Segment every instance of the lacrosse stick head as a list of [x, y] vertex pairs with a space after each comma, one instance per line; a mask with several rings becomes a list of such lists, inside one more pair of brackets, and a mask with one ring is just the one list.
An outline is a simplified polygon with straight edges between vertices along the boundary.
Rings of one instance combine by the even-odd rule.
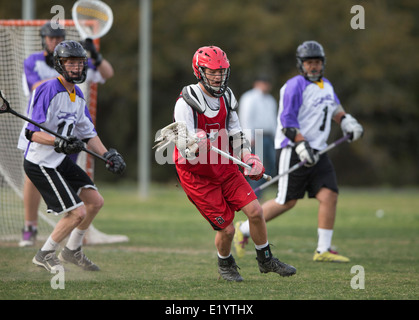
[[[95, 0], [80, 0], [76, 1], [72, 8], [72, 17], [76, 27], [82, 39], [84, 40], [87, 38], [94, 40], [102, 37], [109, 31], [112, 26], [113, 22], [113, 12], [111, 8], [105, 3], [101, 1]], [[95, 21], [95, 25], [92, 26], [88, 21]]]
[[2, 91], [0, 89], [0, 113], [3, 113], [10, 112], [11, 109], [9, 103], [5, 98]]
[[174, 143], [180, 152], [186, 155], [193, 154], [197, 151], [198, 147], [197, 143], [197, 138], [192, 134], [188, 132], [187, 126], [185, 122], [174, 122], [165, 127], [160, 130], [160, 135], [156, 139], [157, 144], [152, 148], [157, 148], [156, 151], [158, 152], [169, 144]]

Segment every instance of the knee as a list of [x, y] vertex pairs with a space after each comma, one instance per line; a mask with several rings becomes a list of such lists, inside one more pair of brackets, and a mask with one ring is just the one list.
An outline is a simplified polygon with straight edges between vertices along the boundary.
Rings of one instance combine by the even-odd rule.
[[226, 234], [227, 235], [231, 237], [234, 237], [235, 231], [235, 229], [233, 224], [232, 222], [229, 226], [224, 229], [224, 231]]
[[233, 240], [235, 232], [235, 229], [233, 223], [232, 223], [224, 229], [217, 231], [220, 232], [222, 237], [227, 238], [231, 240]]
[[253, 221], [260, 220], [264, 219], [263, 215], [263, 211], [262, 207], [258, 204], [259, 205], [254, 205], [249, 208], [246, 213], [249, 220]]
[[326, 188], [323, 188], [319, 194], [319, 196], [317, 197], [320, 202], [330, 204], [335, 206], [337, 205], [338, 197], [338, 193]]
[[95, 214], [100, 211], [104, 204], [104, 200], [102, 196], [99, 194], [98, 194], [94, 197], [89, 199], [89, 202], [85, 203], [88, 212], [91, 213], [95, 213]]
[[104, 204], [104, 199], [99, 193], [93, 204], [94, 207], [97, 213], [103, 206]]

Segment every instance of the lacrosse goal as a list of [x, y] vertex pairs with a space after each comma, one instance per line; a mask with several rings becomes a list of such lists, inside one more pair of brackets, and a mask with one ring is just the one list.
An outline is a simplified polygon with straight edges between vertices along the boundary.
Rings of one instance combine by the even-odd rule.
[[[24, 122], [19, 118], [9, 114], [3, 114], [0, 118], [0, 241], [19, 241], [21, 237], [21, 231], [24, 223], [23, 190], [24, 175], [23, 166], [23, 152], [17, 148], [17, 141]], [[29, 97], [25, 96], [23, 86], [23, 60], [34, 52], [42, 50], [40, 29], [49, 20], [0, 20], [0, 41], [1, 45], [0, 52], [0, 88], [6, 96], [14, 110], [21, 114], [26, 114]], [[46, 207], [42, 200], [38, 213], [38, 239], [43, 240], [50, 234], [59, 218], [46, 214]], [[129, 239], [123, 235], [108, 235], [101, 232], [91, 226], [86, 235], [86, 244], [92, 244], [125, 242]], [[92, 83], [88, 84], [84, 83], [79, 85], [84, 93], [93, 121], [96, 120], [97, 84]], [[78, 158], [78, 163], [89, 175], [93, 180], [94, 170], [94, 158], [83, 151]], [[80, 40], [80, 36], [72, 20], [59, 21], [65, 27], [67, 40]], [[99, 46], [99, 39], [95, 39], [95, 44]], [[92, 29], [94, 26], [95, 21], [92, 21]]]

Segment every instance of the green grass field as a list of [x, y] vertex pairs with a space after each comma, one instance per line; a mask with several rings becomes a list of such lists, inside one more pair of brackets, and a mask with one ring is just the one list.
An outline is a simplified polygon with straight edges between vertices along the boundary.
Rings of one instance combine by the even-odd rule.
[[[292, 211], [268, 223], [268, 233], [273, 253], [281, 260], [297, 267], [297, 274], [289, 278], [283, 278], [275, 274], [262, 274], [258, 271], [253, 243], [249, 244], [246, 257], [237, 260], [244, 281], [240, 283], [231, 283], [218, 279], [216, 252], [214, 245], [214, 231], [189, 202], [181, 189], [171, 185], [153, 185], [149, 200], [140, 200], [135, 186], [121, 186], [117, 188], [98, 185], [105, 199], [105, 205], [94, 223], [99, 230], [111, 234], [127, 234], [131, 242], [111, 245], [86, 246], [84, 252], [103, 269], [95, 273], [83, 272], [71, 266], [65, 273], [65, 289], [53, 289], [50, 285], [54, 275], [32, 264], [31, 260], [42, 243], [35, 248], [19, 248], [15, 243], [0, 243], [0, 299], [84, 299], [195, 300], [394, 300], [417, 300], [419, 296], [419, 201], [417, 189], [396, 190], [392, 189], [341, 189], [333, 243], [341, 253], [351, 258], [351, 262], [347, 264], [314, 263], [312, 259], [317, 240], [317, 201], [302, 199]], [[351, 288], [351, 279], [358, 274], [351, 273], [351, 268], [356, 265], [363, 266], [365, 274], [365, 289], [355, 289]], [[244, 214], [240, 212], [236, 214], [236, 220], [244, 220]], [[274, 189], [268, 189], [268, 196], [274, 197]]]

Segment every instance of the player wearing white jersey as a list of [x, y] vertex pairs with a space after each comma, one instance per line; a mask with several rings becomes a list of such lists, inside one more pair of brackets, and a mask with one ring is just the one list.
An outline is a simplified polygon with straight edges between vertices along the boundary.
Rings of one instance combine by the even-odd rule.
[[[338, 187], [334, 168], [326, 152], [320, 156], [318, 152], [326, 147], [330, 132], [332, 120], [341, 125], [344, 134], [352, 134], [349, 143], [363, 136], [363, 128], [353, 117], [345, 112], [329, 80], [323, 77], [325, 58], [323, 47], [317, 41], [306, 41], [297, 48], [297, 65], [301, 74], [287, 81], [280, 91], [280, 97], [275, 146], [277, 150], [277, 156], [278, 174], [284, 172], [300, 161], [308, 160], [306, 165], [295, 171], [279, 178], [277, 197], [263, 204], [263, 210], [266, 221], [269, 221], [295, 206], [297, 200], [303, 198], [307, 191], [309, 198], [315, 198], [319, 201], [318, 220], [318, 244], [313, 259], [315, 261], [348, 262], [348, 258], [338, 254], [331, 249], [331, 244], [336, 213], [336, 208], [338, 196]], [[238, 253], [243, 254], [244, 245], [248, 236], [248, 223], [244, 221], [241, 225], [235, 241], [235, 246]]]
[[[64, 40], [67, 34], [63, 25], [54, 26], [50, 21], [41, 27], [40, 33], [43, 50], [32, 54], [26, 58], [23, 65], [24, 69], [23, 78], [23, 89], [26, 96], [30, 97], [34, 89], [44, 82], [59, 76], [59, 73], [54, 69], [53, 54], [55, 46]], [[31, 246], [35, 245], [37, 233], [38, 217], [38, 212], [41, 196], [29, 179], [25, 176], [23, 191], [24, 219], [24, 226], [22, 230], [22, 239], [19, 243], [19, 246]], [[96, 49], [91, 39], [86, 39], [83, 44], [89, 52], [91, 57], [88, 61], [88, 69], [85, 83], [103, 83], [114, 75], [113, 69], [110, 63], [105, 59], [101, 55]], [[24, 124], [21, 131], [18, 142], [18, 148], [25, 151], [28, 143], [28, 141], [25, 136], [25, 130], [26, 124]], [[76, 162], [78, 154], [73, 154], [69, 157]]]
[[[48, 239], [32, 260], [33, 263], [50, 271], [56, 269], [61, 265], [60, 260], [73, 263], [86, 270], [97, 271], [98, 267], [85, 256], [81, 249], [85, 233], [103, 204], [103, 199], [93, 182], [85, 172], [66, 155], [82, 152], [85, 142], [93, 152], [101, 155], [109, 161], [107, 168], [114, 173], [122, 173], [125, 168], [125, 163], [121, 155], [114, 149], [107, 150], [98, 136], [93, 124], [82, 92], [76, 84], [84, 82], [86, 78], [87, 68], [87, 54], [83, 47], [76, 41], [64, 41], [57, 45], [54, 51], [54, 66], [60, 75], [59, 77], [45, 82], [35, 89], [30, 102], [29, 117], [36, 122], [68, 139], [64, 140], [55, 137], [31, 123], [27, 124], [25, 132], [29, 141], [24, 156], [24, 169], [26, 174], [39, 191], [47, 205], [48, 211], [63, 216], [57, 224]], [[55, 253], [60, 243], [69, 235], [68, 242], [57, 259]]]

